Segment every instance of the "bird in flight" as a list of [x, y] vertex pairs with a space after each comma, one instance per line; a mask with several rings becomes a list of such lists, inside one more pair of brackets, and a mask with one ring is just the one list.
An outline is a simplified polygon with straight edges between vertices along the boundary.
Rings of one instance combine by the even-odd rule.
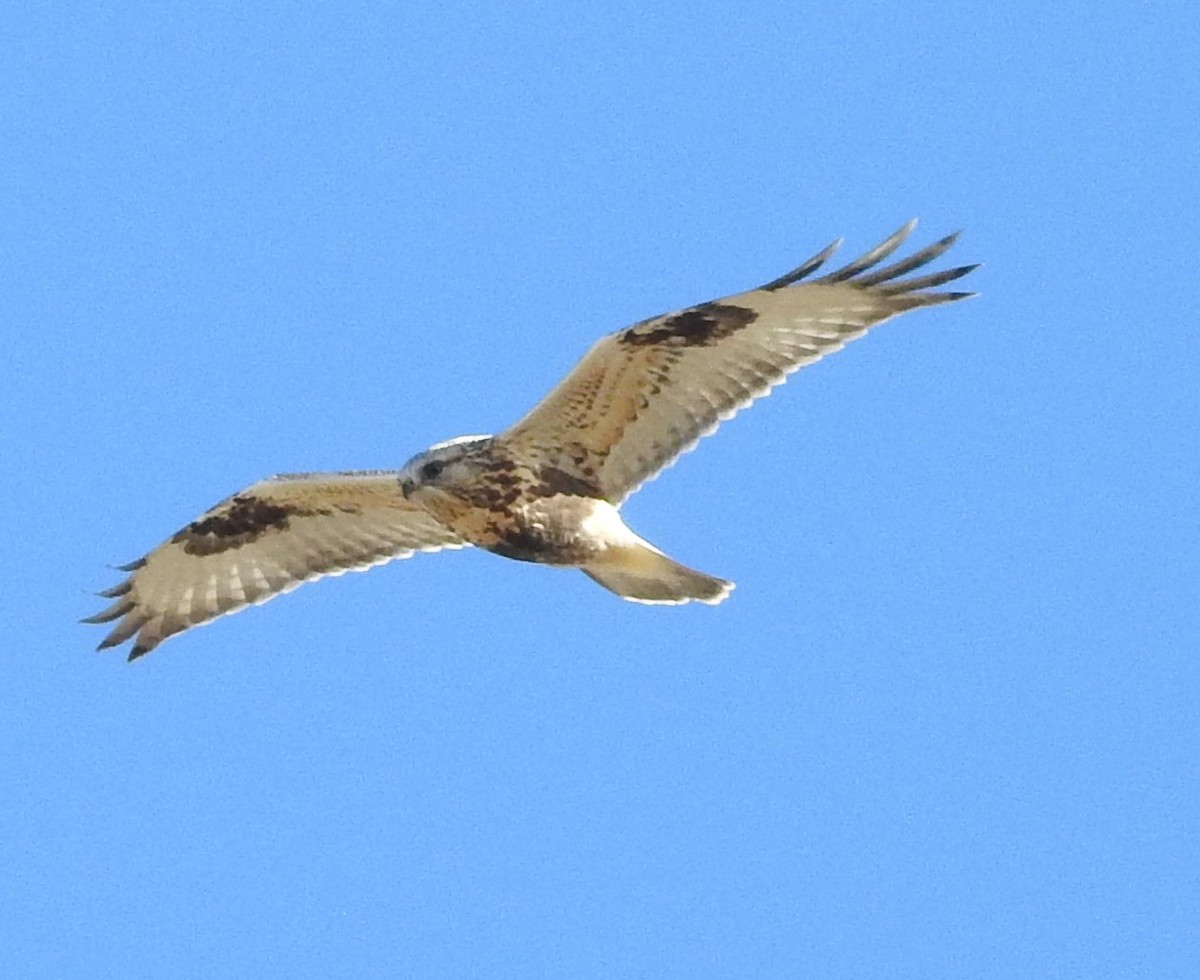
[[220, 502], [142, 558], [121, 568], [129, 577], [100, 595], [115, 601], [85, 623], [115, 623], [99, 650], [134, 639], [129, 660], [145, 655], [168, 637], [294, 589], [306, 581], [438, 550], [473, 545], [511, 559], [577, 569], [623, 599], [650, 604], [719, 603], [729, 595], [734, 583], [683, 566], [626, 527], [618, 510], [627, 496], [731, 416], [795, 372], [899, 313], [969, 297], [973, 293], [934, 290], [969, 273], [974, 265], [909, 276], [946, 252], [958, 235], [949, 235], [899, 261], [880, 267], [911, 234], [915, 219], [860, 258], [833, 272], [814, 277], [841, 243], [837, 241], [792, 271], [753, 290], [647, 319], [599, 340], [563, 381], [528, 414], [501, 435], [454, 438], [416, 455], [400, 470], [280, 475], [257, 483]]

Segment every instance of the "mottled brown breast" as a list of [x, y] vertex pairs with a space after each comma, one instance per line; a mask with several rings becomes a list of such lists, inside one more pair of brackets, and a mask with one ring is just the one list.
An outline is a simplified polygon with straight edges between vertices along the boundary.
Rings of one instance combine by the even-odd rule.
[[[499, 449], [481, 465], [475, 480], [450, 487], [426, 487], [418, 491], [415, 499], [439, 521], [476, 546], [513, 559], [571, 566], [587, 560], [595, 554], [595, 542], [589, 542], [581, 526], [602, 494], [582, 450], [565, 458], [560, 453], [519, 460]], [[585, 464], [579, 469], [576, 456]]]
[[594, 498], [560, 494], [539, 499], [518, 507], [507, 519], [496, 521], [485, 527], [490, 541], [486, 549], [502, 556], [516, 560], [563, 566], [579, 566], [595, 558], [604, 544], [585, 529], [585, 521], [592, 513], [597, 503]]

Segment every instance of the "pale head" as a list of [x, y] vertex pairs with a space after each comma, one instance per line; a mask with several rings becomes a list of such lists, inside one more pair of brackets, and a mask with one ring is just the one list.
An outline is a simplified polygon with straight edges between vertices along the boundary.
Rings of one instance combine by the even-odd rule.
[[418, 489], [450, 485], [470, 479], [478, 474], [480, 461], [494, 438], [488, 435], [474, 435], [454, 438], [437, 444], [414, 456], [403, 466], [398, 477], [403, 494], [407, 498]]

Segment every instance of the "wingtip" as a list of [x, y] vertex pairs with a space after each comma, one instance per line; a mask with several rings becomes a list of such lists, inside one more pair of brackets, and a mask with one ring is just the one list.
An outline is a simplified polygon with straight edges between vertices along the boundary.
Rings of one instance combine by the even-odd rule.
[[131, 591], [132, 587], [132, 581], [126, 580], [113, 587], [105, 590], [101, 590], [94, 593], [97, 597], [109, 599], [113, 599], [121, 597]]
[[940, 273], [934, 273], [925, 278], [932, 280], [936, 276], [938, 279], [937, 286], [965, 277], [979, 267], [979, 263], [951, 268]]
[[920, 219], [913, 217], [901, 225], [898, 229], [888, 236], [868, 254], [880, 253], [880, 259], [893, 252], [906, 242], [918, 225]]
[[95, 625], [107, 623], [126, 615], [134, 607], [134, 603], [128, 596], [122, 595], [108, 607], [89, 617], [82, 619], [81, 624]]
[[786, 287], [806, 278], [819, 269], [837, 252], [844, 242], [844, 238], [837, 238], [820, 251], [799, 266], [779, 277], [759, 287], [765, 291], [772, 291]]

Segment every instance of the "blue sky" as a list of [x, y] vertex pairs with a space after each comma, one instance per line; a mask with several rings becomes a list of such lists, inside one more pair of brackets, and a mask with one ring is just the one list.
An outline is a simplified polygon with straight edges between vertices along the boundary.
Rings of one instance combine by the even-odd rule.
[[[1194, 970], [1200, 875], [1197, 448], [1200, 345], [1191, 296], [1196, 276], [1200, 95], [1193, 5], [709, 4], [164, 4], [10, 9], [0, 79], [0, 312], [6, 339], [0, 406], [8, 579], [0, 595], [7, 655], [0, 659], [0, 944], [15, 975], [39, 976], [1182, 977]], [[580, 576], [467, 552], [425, 557], [325, 582], [170, 642], [137, 664], [92, 651], [101, 631], [78, 624], [115, 572], [221, 497], [273, 472], [393, 466], [438, 439], [501, 429], [530, 407], [601, 334], [652, 314], [743, 289], [780, 274], [839, 235], [857, 253], [916, 215], [920, 244], [962, 227], [954, 259], [986, 263], [970, 280], [980, 299], [902, 318], [797, 377], [629, 500], [629, 524], [678, 559], [739, 583], [723, 606], [662, 609], [622, 603]]]

